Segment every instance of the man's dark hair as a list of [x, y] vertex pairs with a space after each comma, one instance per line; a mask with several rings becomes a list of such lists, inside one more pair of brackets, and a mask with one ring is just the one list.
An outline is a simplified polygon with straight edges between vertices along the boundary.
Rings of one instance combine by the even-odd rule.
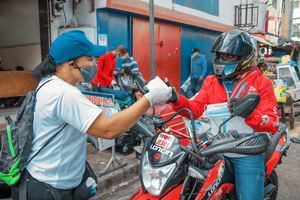
[[200, 54], [200, 50], [198, 48], [194, 48], [192, 51], [192, 53], [199, 52]]
[[120, 45], [116, 48], [116, 52], [117, 51], [121, 52], [119, 53], [123, 55], [128, 52], [126, 47], [125, 47], [121, 45]]

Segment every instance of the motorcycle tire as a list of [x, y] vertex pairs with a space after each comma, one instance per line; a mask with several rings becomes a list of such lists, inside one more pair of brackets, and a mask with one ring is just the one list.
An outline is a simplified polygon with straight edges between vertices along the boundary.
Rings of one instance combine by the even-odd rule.
[[274, 185], [275, 186], [276, 186], [275, 190], [273, 191], [270, 199], [272, 200], [276, 200], [278, 191], [278, 177], [276, 171], [273, 171], [270, 175], [266, 180], [265, 185], [270, 184], [270, 183]]

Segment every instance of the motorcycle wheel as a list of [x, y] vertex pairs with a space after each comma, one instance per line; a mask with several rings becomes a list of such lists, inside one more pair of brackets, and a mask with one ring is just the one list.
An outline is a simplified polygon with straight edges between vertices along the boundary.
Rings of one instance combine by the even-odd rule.
[[270, 200], [276, 200], [278, 191], [278, 179], [276, 171], [273, 171], [270, 175], [266, 180], [265, 185], [267, 185], [271, 183], [272, 184], [276, 186], [276, 188], [273, 192], [270, 198]]

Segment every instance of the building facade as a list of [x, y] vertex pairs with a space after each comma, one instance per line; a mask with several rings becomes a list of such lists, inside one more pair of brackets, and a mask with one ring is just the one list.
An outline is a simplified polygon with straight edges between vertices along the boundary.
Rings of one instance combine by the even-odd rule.
[[294, 0], [293, 5], [294, 8], [293, 13], [293, 21], [292, 34], [292, 38], [297, 41], [300, 41], [300, 1], [298, 0]]
[[[24, 64], [26, 69], [33, 69], [48, 52], [50, 43], [60, 34], [66, 31], [74, 29], [82, 29], [93, 43], [106, 46], [108, 50], [112, 50], [118, 45], [125, 45], [136, 59], [142, 72], [146, 78], [150, 78], [149, 4], [148, 0], [67, 0], [63, 1], [53, 0], [31, 0], [25, 1], [11, 0], [9, 1], [1, 1], [1, 10], [0, 15], [3, 21], [0, 20], [1, 30], [0, 53], [12, 65], [20, 65]], [[212, 64], [213, 55], [210, 51], [215, 38], [221, 33], [235, 28], [239, 28], [254, 33], [266, 33], [273, 37], [281, 34], [281, 30], [287, 29], [280, 21], [283, 15], [283, 0], [272, 1], [258, 0], [181, 0], [155, 0], [155, 30], [156, 74], [162, 76], [168, 76], [177, 87], [187, 79], [190, 73], [190, 59], [192, 48], [199, 48], [208, 60], [208, 73], [213, 73]], [[9, 11], [14, 11], [20, 5], [24, 8], [22, 12], [16, 10], [12, 17]], [[9, 26], [17, 20], [26, 26]], [[17, 52], [21, 48], [20, 56], [15, 56], [13, 52]], [[10, 29], [10, 35], [6, 30]]]

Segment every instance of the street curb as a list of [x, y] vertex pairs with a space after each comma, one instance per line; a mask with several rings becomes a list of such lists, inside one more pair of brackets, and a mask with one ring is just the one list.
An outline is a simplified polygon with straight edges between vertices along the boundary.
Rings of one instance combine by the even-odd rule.
[[[112, 199], [112, 195], [121, 191], [121, 190], [125, 190], [135, 182], [138, 182], [139, 166], [139, 160], [136, 159], [134, 152], [126, 156], [116, 153], [116, 159], [121, 165], [125, 163], [127, 164], [104, 175], [101, 175], [100, 172], [103, 171], [106, 166], [111, 158], [112, 154], [110, 149], [99, 152], [94, 149], [89, 143], [87, 146], [87, 159], [94, 172], [98, 179], [97, 192], [96, 196], [92, 199], [96, 200], [101, 199]], [[113, 165], [111, 166], [117, 166]]]
[[[119, 184], [117, 183], [113, 185], [110, 189], [100, 193], [98, 189], [98, 191], [97, 195], [91, 200], [115, 199], [117, 198], [112, 198], [112, 196], [122, 196], [122, 199], [128, 199], [137, 191], [139, 184], [139, 177], [137, 176], [133, 177], [132, 177], [125, 182], [127, 184], [122, 186], [120, 185], [123, 183]], [[131, 189], [129, 188], [133, 186], [131, 185], [136, 185], [137, 183], [135, 182], [138, 182], [138, 185], [133, 189]], [[126, 194], [124, 194], [124, 190], [126, 190]], [[120, 200], [119, 197], [118, 200]], [[130, 190], [132, 191], [127, 191]], [[118, 194], [120, 195], [117, 195]]]
[[100, 177], [98, 174], [98, 190], [101, 191], [109, 189], [113, 186], [115, 185], [119, 185], [121, 183], [129, 180], [133, 178], [138, 176], [139, 169], [139, 165], [138, 162], [132, 162], [128, 161], [127, 165], [121, 168], [104, 175]]

